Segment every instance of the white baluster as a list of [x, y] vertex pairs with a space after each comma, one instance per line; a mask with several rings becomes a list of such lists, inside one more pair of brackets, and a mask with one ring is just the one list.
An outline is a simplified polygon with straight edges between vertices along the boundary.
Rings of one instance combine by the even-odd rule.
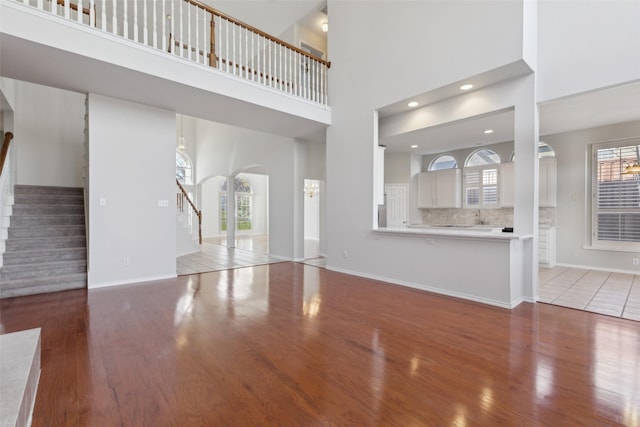
[[139, 34], [138, 13], [138, 0], [133, 0], [133, 21], [134, 19], [133, 28], [133, 40], [136, 42], [140, 41], [139, 40]]
[[107, 31], [107, 19], [106, 10], [107, 6], [106, 4], [106, 0], [102, 0], [102, 14], [101, 12], [102, 19], [101, 26], [103, 31]]
[[192, 57], [191, 30], [192, 24], [191, 15], [191, 11], [192, 7], [188, 2], [186, 6], [187, 8], [187, 33], [188, 41], [187, 45], [188, 49], [188, 53], [187, 58], [192, 61]]
[[166, 35], [166, 5], [164, 0], [162, 2], [162, 48], [163, 52], [167, 52], [167, 48], [166, 44], [167, 42]]
[[128, 38], [128, 27], [129, 29], [128, 20], [128, 0], [123, 0], [123, 36], [124, 38]]
[[64, 14], [65, 18], [70, 19], [70, 0], [65, 0], [64, 5]]
[[245, 42], [245, 51], [244, 49], [245, 55], [243, 61], [244, 61], [245, 73], [245, 78], [249, 79], [249, 75], [248, 73], [250, 72], [249, 65], [249, 48], [248, 44], [249, 36], [249, 30], [245, 28], [244, 40]]
[[236, 31], [237, 25], [234, 23], [232, 26], [232, 48], [233, 66], [232, 71], [235, 76], [237, 69], [236, 48]]
[[[208, 66], [207, 55], [206, 53], [208, 48], [207, 41], [207, 34], [209, 33], [207, 25], [207, 12], [204, 8], [203, 10], [202, 17], [202, 30], [203, 28], [202, 34], [203, 40], [202, 38], [203, 46], [203, 64]], [[213, 15], [212, 18], [213, 20]]]
[[178, 49], [179, 48], [180, 57], [183, 57], [183, 41], [184, 43], [183, 36], [183, 1], [181, 0], [177, 0], [179, 1], [180, 15], [180, 33]]
[[289, 66], [288, 68], [289, 70], [288, 75], [289, 89], [289, 93], [293, 93], [293, 71], [292, 67], [293, 57], [293, 50], [289, 49], [288, 48], [289, 58], [288, 62]]
[[78, 7], [77, 12], [77, 20], [80, 24], [81, 23], [83, 22], [83, 2], [82, 0], [78, 0], [77, 7]]
[[198, 63], [200, 62], [199, 55], [200, 57], [199, 42], [199, 7], [196, 6], [194, 12], [195, 10], [195, 20], [194, 18], [195, 24], [195, 62]]
[[[37, 3], [37, 8], [41, 10], [44, 10], [44, 1], [42, 0], [38, 0]], [[24, 3], [28, 4], [30, 2], [27, 0], [23, 0], [23, 4]]]
[[251, 35], [251, 64], [252, 68], [251, 73], [251, 81], [255, 81], [256, 68], [255, 59], [255, 34], [252, 30]]
[[171, 11], [170, 24], [171, 26], [170, 31], [171, 37], [170, 50], [172, 54], [175, 54], [175, 29], [174, 25], [175, 19], [175, 13], [174, 0], [171, 0]]
[[272, 88], [273, 86], [273, 65], [272, 50], [272, 46], [273, 42], [270, 40], [268, 40], [268, 45], [269, 53], [268, 51], [269, 63], [269, 74], [268, 76], [269, 80], [269, 84]]
[[95, 27], [96, 23], [95, 22], [96, 17], [95, 16], [95, 5], [94, 0], [90, 0], [89, 9], [90, 7], [89, 20], [89, 25]]
[[226, 71], [229, 72], [229, 64], [230, 60], [229, 55], [229, 21], [225, 19], [225, 47], [226, 67]]
[[143, 0], [143, 42], [145, 45], [149, 45], [148, 34], [148, 22], [147, 5], [147, 1]]
[[155, 0], [153, 3], [153, 47], [156, 48], [158, 47], [157, 38], [158, 35], [157, 30], [157, 3]]
[[112, 13], [112, 33], [116, 35], [118, 34], [117, 15], [117, 1], [113, 1], [112, 4], [113, 4]]
[[[57, 11], [58, 7], [57, 2], [56, 0], [50, 0], [51, 4], [51, 12], [53, 15], [57, 15]], [[29, 2], [28, 0], [24, 0], [24, 3], [29, 4]]]

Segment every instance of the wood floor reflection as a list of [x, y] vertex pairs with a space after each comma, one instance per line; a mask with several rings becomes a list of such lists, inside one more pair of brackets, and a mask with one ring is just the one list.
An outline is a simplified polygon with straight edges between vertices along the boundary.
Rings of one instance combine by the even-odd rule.
[[42, 371], [32, 426], [483, 426], [640, 425], [640, 328], [637, 322], [544, 304], [522, 304], [512, 311], [436, 295], [297, 263], [281, 263], [181, 277], [176, 279], [87, 291], [83, 290], [0, 300], [2, 333], [42, 327]]

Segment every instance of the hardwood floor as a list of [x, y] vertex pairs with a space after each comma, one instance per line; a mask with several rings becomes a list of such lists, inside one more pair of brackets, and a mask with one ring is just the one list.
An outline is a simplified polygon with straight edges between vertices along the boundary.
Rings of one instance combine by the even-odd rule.
[[526, 426], [640, 426], [640, 328], [638, 322], [544, 304], [522, 304], [512, 311], [445, 297], [297, 263], [281, 263], [181, 277], [171, 280], [91, 290], [80, 290], [0, 300], [2, 333], [42, 327], [42, 371], [32, 426], [490, 426], [501, 425]]

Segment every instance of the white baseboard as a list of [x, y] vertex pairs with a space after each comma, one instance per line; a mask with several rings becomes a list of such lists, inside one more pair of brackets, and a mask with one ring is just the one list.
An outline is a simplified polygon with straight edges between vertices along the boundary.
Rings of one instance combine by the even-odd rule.
[[138, 278], [119, 281], [106, 282], [98, 283], [88, 284], [87, 289], [89, 290], [107, 287], [116, 286], [128, 285], [141, 284], [148, 282], [161, 280], [172, 279], [177, 278], [177, 273], [172, 275], [167, 275], [148, 277]]
[[325, 267], [329, 270], [356, 276], [389, 283], [390, 284], [399, 285], [416, 289], [437, 294], [449, 296], [462, 299], [481, 303], [508, 309], [512, 309], [525, 300], [524, 298], [508, 303], [491, 299], [479, 297], [471, 295], [425, 285], [375, 275], [349, 270], [329, 266]]
[[640, 269], [636, 271], [619, 269], [607, 268], [593, 266], [581, 265], [562, 263], [556, 263], [556, 267], [563, 267], [590, 270], [619, 273], [630, 274], [640, 274]]

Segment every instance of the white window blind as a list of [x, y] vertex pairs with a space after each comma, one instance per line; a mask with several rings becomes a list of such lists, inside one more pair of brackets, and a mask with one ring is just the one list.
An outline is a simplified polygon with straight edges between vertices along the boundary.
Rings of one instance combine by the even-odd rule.
[[640, 174], [624, 174], [626, 168], [640, 161], [640, 145], [626, 145], [619, 146], [610, 146], [594, 149], [594, 156], [595, 163], [594, 216], [595, 223], [594, 232], [594, 237], [597, 242], [640, 242]]
[[494, 165], [489, 166], [483, 166], [469, 167], [464, 169], [464, 187], [465, 205], [473, 208], [496, 207], [499, 201], [498, 194], [498, 168]]

